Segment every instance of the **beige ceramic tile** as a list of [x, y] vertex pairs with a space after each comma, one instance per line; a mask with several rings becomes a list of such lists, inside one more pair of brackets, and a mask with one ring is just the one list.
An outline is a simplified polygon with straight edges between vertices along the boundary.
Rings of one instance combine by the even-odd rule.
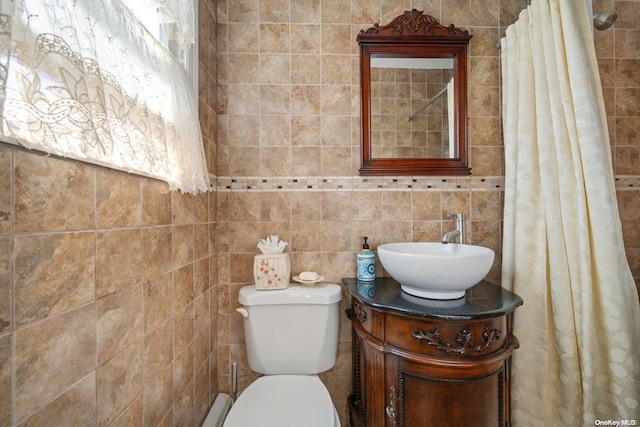
[[[209, 397], [210, 370], [208, 361], [199, 368], [197, 368], [196, 374], [194, 380], [194, 397], [196, 424], [194, 425], [202, 425], [211, 407], [213, 398]], [[213, 396], [217, 396], [216, 392]]]
[[414, 192], [412, 196], [411, 211], [412, 219], [413, 221], [420, 220], [440, 220], [441, 208], [440, 191], [428, 191], [426, 192]]
[[132, 286], [126, 287], [97, 300], [97, 315], [98, 319], [97, 326], [98, 364], [103, 364], [123, 349], [133, 343], [141, 341], [144, 321], [143, 316], [143, 306], [142, 285], [139, 283]]
[[229, 224], [230, 248], [230, 252], [244, 252], [259, 253], [257, 246], [259, 239], [267, 237], [261, 235], [260, 228], [260, 223], [233, 222]]
[[320, 18], [321, 0], [298, 0], [296, 3], [296, 7], [291, 7], [291, 14], [290, 16], [291, 22], [298, 22], [307, 23], [320, 22]]
[[321, 149], [318, 147], [291, 147], [291, 172], [293, 176], [317, 176], [321, 174]]
[[217, 279], [215, 275], [216, 270], [211, 271], [211, 265], [217, 264], [212, 261], [216, 259], [215, 257], [209, 257], [194, 262], [194, 291], [196, 296], [200, 295], [208, 291], [212, 283], [216, 283]]
[[144, 330], [149, 331], [153, 329], [171, 316], [173, 312], [173, 298], [172, 275], [169, 273], [145, 282], [143, 289], [144, 319]]
[[288, 53], [290, 44], [289, 29], [289, 24], [275, 24], [267, 23], [260, 25], [260, 52], [273, 54], [278, 53]]
[[615, 29], [615, 58], [640, 58], [640, 29]]
[[12, 163], [13, 149], [0, 143], [0, 234], [4, 233], [8, 233], [12, 231], [12, 182], [13, 170]]
[[[318, 85], [321, 81], [321, 68], [320, 64], [321, 59], [320, 55], [310, 55], [293, 55], [291, 59], [291, 84], [300, 85]], [[294, 109], [292, 113], [297, 113]]]
[[502, 217], [501, 192], [497, 191], [475, 191], [471, 193], [471, 212], [470, 217], [474, 220], [482, 220], [499, 219]]
[[640, 117], [616, 117], [615, 121], [615, 125], [616, 145], [633, 145], [640, 146]]
[[6, 427], [11, 425], [12, 415], [12, 334], [6, 334], [4, 335], [0, 335], [0, 426]]
[[254, 260], [254, 255], [258, 252], [257, 250], [247, 254], [232, 254], [230, 262], [230, 281], [233, 283], [241, 283], [246, 284], [254, 282], [253, 270]]
[[194, 321], [195, 315], [193, 302], [187, 305], [179, 308], [175, 311], [174, 320], [174, 354], [175, 358], [192, 340], [194, 335], [194, 327], [195, 329]]
[[96, 296], [101, 297], [117, 290], [142, 281], [142, 260], [143, 248], [142, 229], [124, 229], [98, 232], [96, 242], [97, 253], [96, 258]]
[[482, 0], [484, 1], [469, 2], [470, 8], [471, 20], [470, 25], [477, 26], [489, 26], [496, 27], [499, 23], [499, 12], [500, 4], [499, 0]]
[[640, 161], [640, 147], [628, 147], [623, 146], [615, 148], [615, 173], [622, 175], [633, 175], [638, 174]]
[[382, 219], [386, 221], [405, 221], [411, 219], [411, 202], [412, 194], [409, 192], [382, 192]]
[[[320, 116], [293, 116], [291, 119], [291, 133], [292, 131], [291, 142], [292, 146], [319, 146], [321, 141], [321, 120]], [[295, 167], [296, 162], [293, 162]], [[316, 155], [315, 157], [320, 157]]]
[[[354, 172], [350, 169], [351, 163], [351, 156], [349, 150], [342, 147], [326, 147], [322, 149], [321, 160], [322, 168], [321, 173], [325, 176], [331, 176], [346, 175], [350, 175]], [[340, 137], [341, 133], [333, 134], [324, 133], [331, 130], [323, 130], [323, 144], [328, 143], [331, 139], [333, 144], [334, 143], [346, 140]], [[349, 133], [348, 128], [341, 128], [345, 135]]]
[[144, 340], [144, 351], [143, 355], [144, 371], [144, 378], [145, 384], [149, 384], [154, 381], [156, 381], [158, 376], [162, 376], [163, 372], [171, 371], [170, 365], [174, 355], [173, 348], [173, 317], [166, 321], [145, 335]]
[[286, 115], [291, 113], [290, 101], [291, 97], [291, 91], [289, 85], [275, 84], [265, 84], [260, 86], [259, 92], [260, 94], [260, 113], [263, 115]]
[[95, 368], [96, 352], [95, 304], [89, 304], [82, 307], [51, 318], [32, 326], [18, 330], [15, 334], [15, 419], [19, 421], [31, 415], [90, 372]]
[[498, 28], [494, 27], [489, 28], [485, 27], [471, 27], [467, 29], [473, 37], [469, 45], [469, 56], [472, 57], [480, 56], [485, 57], [498, 57], [501, 51], [497, 48], [497, 44], [500, 40]]
[[174, 417], [182, 420], [189, 425], [193, 425], [195, 421], [194, 408], [194, 391], [193, 380], [185, 388], [177, 397], [174, 403]]
[[231, 176], [255, 176], [260, 169], [260, 147], [231, 147], [229, 154], [229, 164], [230, 162], [229, 172]]
[[109, 424], [109, 427], [143, 427], [143, 407], [142, 396], [138, 395], [134, 400], [127, 408], [122, 411], [114, 421]]
[[292, 87], [292, 111], [297, 115], [303, 116], [304, 115], [320, 115], [320, 110], [321, 88], [319, 85], [297, 85]]
[[60, 160], [56, 158], [15, 150], [15, 190], [15, 231], [24, 232], [46, 230], [81, 230], [94, 228], [95, 222], [94, 185], [94, 168], [79, 162]]
[[285, 85], [290, 83], [290, 73], [291, 67], [289, 55], [281, 54], [260, 54], [259, 67], [260, 71], [259, 76], [259, 83], [265, 85]]
[[173, 362], [173, 389], [174, 401], [178, 398], [183, 391], [188, 387], [193, 380], [194, 372], [194, 364], [193, 345], [183, 345], [178, 353], [177, 352]]
[[[449, 1], [441, 1], [441, 18], [440, 23], [445, 26], [448, 26], [453, 23], [456, 27], [465, 28], [469, 27], [471, 24], [471, 13], [470, 2], [463, 0], [453, 0]], [[476, 7], [474, 11], [479, 12], [482, 8]]]
[[79, 233], [20, 235], [15, 237], [15, 293], [16, 309], [15, 318], [17, 326], [23, 326], [77, 307], [93, 299], [95, 292], [95, 235], [91, 232]]
[[[208, 335], [208, 326], [210, 322], [210, 302], [209, 293], [207, 292], [200, 295], [194, 300], [194, 331], [197, 333], [202, 333], [203, 330], [207, 330]], [[208, 343], [202, 348], [208, 349]], [[209, 353], [209, 350], [204, 353]]]
[[98, 423], [101, 427], [107, 425], [118, 417], [134, 400], [142, 390], [143, 378], [143, 364], [142, 339], [139, 342], [124, 349], [105, 364], [99, 367], [97, 371], [97, 404]]
[[194, 225], [194, 260], [199, 260], [208, 256], [209, 254], [209, 244], [210, 240], [209, 235], [209, 225], [205, 223]]
[[4, 237], [0, 237], [0, 334], [7, 332], [12, 328], [12, 278], [11, 269], [13, 254], [12, 241], [11, 237]]
[[260, 137], [259, 141], [261, 146], [270, 149], [273, 147], [279, 147], [284, 148], [290, 146], [290, 120], [288, 116], [265, 116], [261, 118], [260, 127]]
[[95, 425], [96, 415], [96, 382], [95, 373], [92, 372], [80, 381], [64, 392], [34, 415], [28, 418], [22, 426], [27, 427], [74, 425], [77, 426], [83, 425], [87, 426], [91, 425]]
[[141, 225], [142, 219], [141, 180], [139, 176], [118, 171], [114, 171], [101, 168], [96, 169], [96, 200], [97, 222], [98, 228], [132, 227]]
[[164, 274], [170, 270], [172, 266], [172, 227], [168, 226], [162, 226], [142, 229], [143, 246], [142, 260], [143, 258], [143, 277], [146, 279], [152, 279]]
[[172, 218], [174, 226], [175, 225], [194, 223], [194, 215], [195, 197], [194, 195], [177, 191], [173, 191], [171, 194], [172, 206]]
[[149, 179], [142, 179], [141, 184], [141, 188], [143, 211], [143, 225], [162, 225], [171, 223], [171, 193], [167, 184], [160, 181]]
[[194, 298], [193, 264], [188, 264], [183, 267], [176, 269], [173, 273], [173, 281], [174, 297], [173, 295], [174, 310], [181, 309], [192, 302]]
[[260, 150], [261, 161], [260, 176], [291, 176], [291, 165], [290, 152], [289, 148], [281, 147], [265, 147]]
[[180, 267], [193, 262], [194, 244], [193, 225], [172, 226], [172, 249], [173, 267], [175, 268]]
[[291, 207], [291, 221], [317, 221], [321, 219], [322, 215], [321, 208], [322, 208], [321, 199], [318, 193], [308, 192], [292, 192], [290, 197]]
[[615, 99], [616, 114], [620, 116], [640, 116], [640, 88], [622, 88], [617, 90], [616, 88]]
[[290, 250], [293, 252], [319, 252], [321, 248], [323, 236], [322, 230], [320, 222], [296, 222], [291, 224], [292, 230], [292, 237], [290, 245]]
[[352, 246], [351, 237], [351, 222], [338, 222], [326, 221], [322, 223], [321, 231], [322, 229], [321, 248], [325, 251], [346, 251], [351, 250]]
[[144, 420], [144, 425], [154, 426], [158, 425], [173, 405], [172, 393], [173, 391], [173, 374], [171, 369], [163, 369], [160, 374], [154, 381], [147, 385], [143, 392]]
[[290, 202], [291, 192], [264, 192], [260, 194], [261, 221], [266, 222], [273, 221], [271, 222], [288, 221], [290, 218]]

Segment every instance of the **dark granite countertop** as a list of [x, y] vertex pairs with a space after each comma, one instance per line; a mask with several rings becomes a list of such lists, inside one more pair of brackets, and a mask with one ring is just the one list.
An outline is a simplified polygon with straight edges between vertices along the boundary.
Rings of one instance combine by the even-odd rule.
[[483, 281], [466, 291], [465, 297], [455, 300], [435, 300], [415, 297], [402, 291], [398, 282], [391, 278], [378, 278], [371, 282], [361, 282], [354, 278], [343, 278], [342, 282], [348, 289], [351, 295], [370, 307], [394, 311], [403, 314], [445, 320], [467, 320], [499, 317], [510, 313], [524, 303], [521, 297], [496, 285]]

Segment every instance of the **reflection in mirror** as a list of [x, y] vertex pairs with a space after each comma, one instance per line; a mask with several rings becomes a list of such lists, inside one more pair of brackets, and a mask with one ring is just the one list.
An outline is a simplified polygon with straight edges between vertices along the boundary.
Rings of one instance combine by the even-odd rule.
[[373, 158], [457, 158], [454, 129], [454, 58], [386, 58], [376, 54], [371, 54], [371, 150]]
[[467, 157], [467, 46], [471, 37], [468, 32], [451, 25], [445, 27], [432, 17], [414, 9], [395, 18], [391, 23], [382, 26], [377, 24], [359, 33], [357, 39], [360, 46], [362, 150], [360, 175], [467, 175], [471, 173]]

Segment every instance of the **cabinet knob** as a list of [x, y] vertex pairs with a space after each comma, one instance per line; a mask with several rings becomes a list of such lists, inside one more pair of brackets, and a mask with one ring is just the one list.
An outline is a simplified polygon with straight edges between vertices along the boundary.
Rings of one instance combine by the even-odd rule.
[[362, 323], [366, 322], [367, 318], [367, 313], [358, 302], [354, 306], [354, 313], [356, 318]]

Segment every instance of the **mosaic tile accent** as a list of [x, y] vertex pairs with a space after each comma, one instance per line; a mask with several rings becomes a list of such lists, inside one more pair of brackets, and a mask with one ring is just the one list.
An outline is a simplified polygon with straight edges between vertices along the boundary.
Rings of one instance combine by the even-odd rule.
[[499, 176], [493, 177], [422, 177], [408, 176], [398, 177], [392, 176], [374, 177], [352, 176], [337, 176], [279, 177], [250, 177], [217, 177], [216, 186], [218, 192], [245, 191], [278, 191], [282, 190], [289, 191], [401, 191], [424, 190], [453, 190], [457, 189], [470, 190], [497, 190], [504, 187], [504, 178]]
[[[317, 176], [295, 177], [253, 177], [249, 176], [233, 177], [222, 176], [212, 180], [218, 192], [250, 191], [260, 192], [269, 191], [403, 191], [428, 190], [464, 190], [499, 191], [504, 189], [504, 176], [464, 177], [384, 176], [377, 177], [353, 176]], [[616, 176], [615, 181], [616, 188], [640, 188], [640, 176]]]
[[616, 176], [615, 180], [615, 184], [617, 189], [626, 188], [635, 188], [640, 190], [640, 176], [624, 176]]

